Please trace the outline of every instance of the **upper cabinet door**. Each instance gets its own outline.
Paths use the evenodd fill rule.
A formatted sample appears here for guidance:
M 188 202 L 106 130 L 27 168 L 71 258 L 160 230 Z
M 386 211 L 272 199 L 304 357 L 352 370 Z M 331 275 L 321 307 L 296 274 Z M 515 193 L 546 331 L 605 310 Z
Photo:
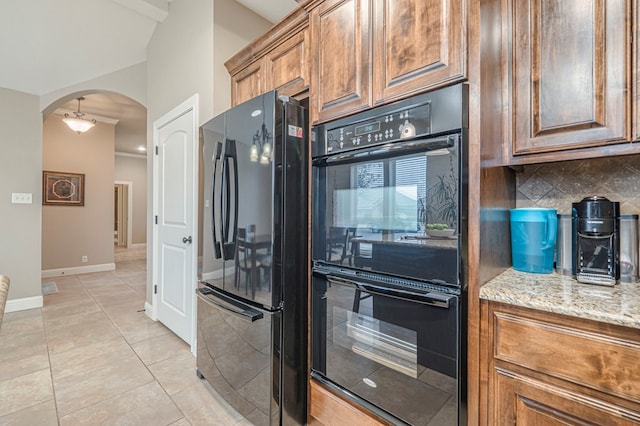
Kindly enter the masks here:
M 232 105 L 234 106 L 253 98 L 265 92 L 263 73 L 263 60 L 259 60 L 236 74 L 231 76 L 231 86 Z
M 628 137 L 630 101 L 628 92 L 630 63 L 628 58 L 630 22 L 625 15 L 629 4 L 624 0 L 514 0 L 512 14 L 512 63 L 513 155 L 554 151 L 622 142 Z
M 278 46 L 266 56 L 266 80 L 270 85 L 270 89 L 277 89 L 279 95 L 293 96 L 301 93 L 307 90 L 309 85 L 308 42 L 308 29 L 305 28 Z
M 311 12 L 310 24 L 311 34 L 311 74 L 310 97 L 313 122 L 323 121 L 361 110 L 370 106 L 370 78 L 369 0 L 327 0 Z
M 464 45 L 467 27 L 462 7 L 462 0 L 375 0 L 373 7 L 374 14 L 373 85 L 374 101 L 379 103 L 450 82 L 465 77 L 465 54 Z

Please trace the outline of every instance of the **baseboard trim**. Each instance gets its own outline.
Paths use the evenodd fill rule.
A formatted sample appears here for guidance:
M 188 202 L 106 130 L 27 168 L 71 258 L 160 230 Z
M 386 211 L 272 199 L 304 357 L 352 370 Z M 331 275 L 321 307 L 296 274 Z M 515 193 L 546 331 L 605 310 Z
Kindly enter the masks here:
M 115 263 L 109 263 L 105 264 L 90 265 L 79 267 L 61 268 L 57 269 L 43 270 L 41 274 L 42 278 L 48 278 L 71 275 L 76 275 L 90 273 L 109 271 L 115 270 Z
M 145 301 L 144 310 L 145 308 L 145 313 L 148 317 L 154 321 L 158 321 L 157 320 L 156 318 L 153 318 L 153 307 L 150 303 Z
M 39 296 L 29 297 L 17 299 L 7 300 L 5 307 L 5 311 L 6 313 L 39 308 L 43 308 L 43 296 L 41 295 Z
M 202 279 L 204 280 L 215 279 L 219 279 L 223 278 L 223 271 L 222 269 L 211 272 L 203 273 L 202 275 Z
M 129 248 L 143 248 L 147 246 L 147 243 L 137 243 L 133 244 L 134 243 L 130 244 Z

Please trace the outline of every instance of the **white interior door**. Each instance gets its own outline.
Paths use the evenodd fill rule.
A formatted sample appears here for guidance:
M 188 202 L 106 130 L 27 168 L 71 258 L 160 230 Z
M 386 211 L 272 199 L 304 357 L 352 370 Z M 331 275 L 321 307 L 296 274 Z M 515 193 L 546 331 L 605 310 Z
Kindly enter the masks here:
M 197 96 L 194 105 L 182 105 L 154 123 L 154 135 L 157 148 L 155 161 L 157 165 L 156 207 L 157 241 L 155 254 L 156 286 L 155 303 L 157 307 L 157 318 L 175 333 L 189 344 L 193 344 L 194 339 L 197 242 L 197 178 Z

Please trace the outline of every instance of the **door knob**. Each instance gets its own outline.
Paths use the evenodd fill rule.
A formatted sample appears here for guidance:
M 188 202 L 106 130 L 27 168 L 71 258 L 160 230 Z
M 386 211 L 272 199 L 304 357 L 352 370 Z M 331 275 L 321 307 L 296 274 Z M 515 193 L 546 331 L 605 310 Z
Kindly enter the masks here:
M 191 244 L 192 242 L 192 236 L 188 236 L 190 237 L 185 237 L 182 239 L 183 243 L 187 243 Z

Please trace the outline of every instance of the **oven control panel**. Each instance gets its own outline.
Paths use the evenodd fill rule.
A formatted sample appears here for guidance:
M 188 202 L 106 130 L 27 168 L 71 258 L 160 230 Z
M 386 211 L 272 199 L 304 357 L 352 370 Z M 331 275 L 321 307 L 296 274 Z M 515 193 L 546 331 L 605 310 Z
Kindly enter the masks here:
M 426 138 L 456 132 L 468 127 L 468 84 L 461 83 L 417 95 L 388 104 L 379 106 L 348 116 L 314 126 L 311 133 L 311 145 L 312 157 L 315 159 L 327 156 L 342 155 L 344 151 L 365 150 L 370 147 L 385 146 L 389 144 L 408 140 Z
M 392 142 L 401 139 L 418 137 L 430 134 L 430 103 L 416 106 L 392 112 L 362 121 L 328 129 L 326 133 L 325 144 L 326 154 L 333 154 L 372 145 Z

